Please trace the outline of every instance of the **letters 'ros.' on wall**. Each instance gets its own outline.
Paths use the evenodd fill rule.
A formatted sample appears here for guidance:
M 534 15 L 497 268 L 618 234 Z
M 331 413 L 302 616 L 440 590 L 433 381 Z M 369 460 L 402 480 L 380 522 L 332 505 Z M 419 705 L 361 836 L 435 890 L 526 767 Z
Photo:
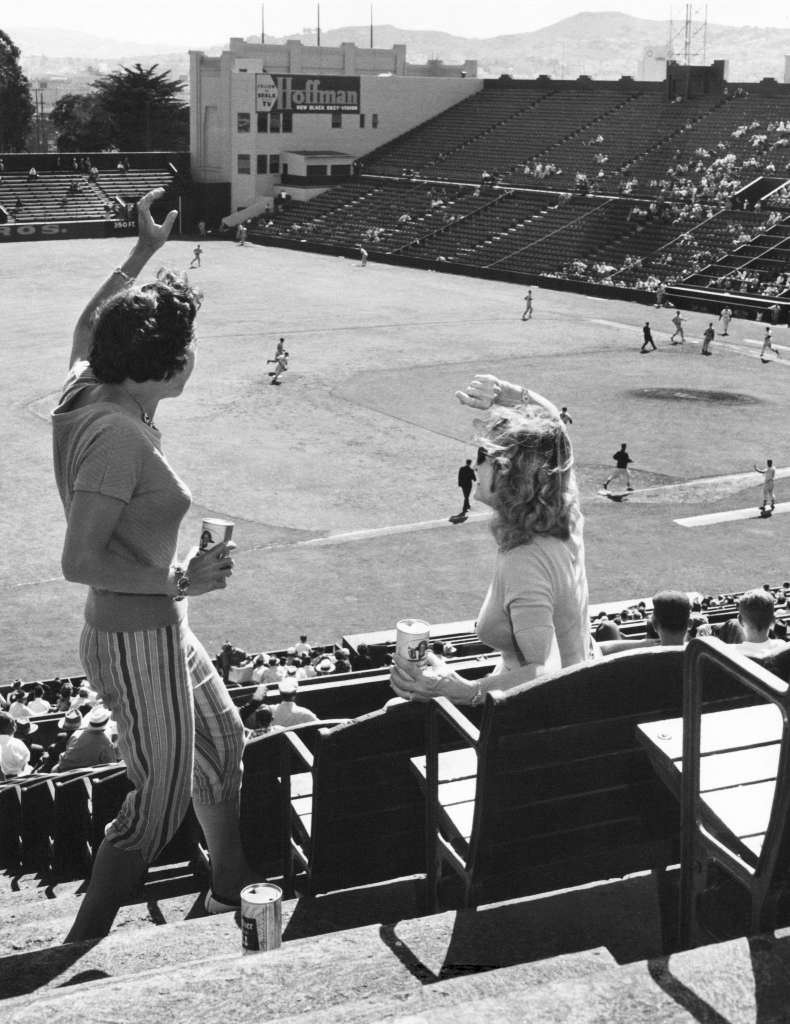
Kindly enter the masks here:
M 271 111 L 298 113 L 360 113 L 360 77 L 338 76 L 286 75 L 273 77 L 268 74 L 257 74 L 256 79 L 256 111 L 267 113 Z

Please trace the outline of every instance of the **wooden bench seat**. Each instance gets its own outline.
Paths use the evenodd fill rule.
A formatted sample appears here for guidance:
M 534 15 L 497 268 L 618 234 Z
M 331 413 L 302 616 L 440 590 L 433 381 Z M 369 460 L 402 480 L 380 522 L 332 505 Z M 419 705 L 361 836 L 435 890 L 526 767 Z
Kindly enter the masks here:
M 428 905 L 457 901 L 458 879 L 461 884 L 461 901 L 467 906 L 591 882 L 652 869 L 661 884 L 664 869 L 679 860 L 679 806 L 657 779 L 635 735 L 638 723 L 667 717 L 662 710 L 671 707 L 678 713 L 682 703 L 682 648 L 657 648 L 621 654 L 573 668 L 506 692 L 494 691 L 486 696 L 480 729 L 472 727 L 462 712 L 443 699 L 433 702 L 427 757 L 416 756 L 412 765 L 427 790 Z M 441 754 L 435 733 L 440 723 L 450 723 L 466 741 L 467 754 Z M 710 698 L 715 706 L 738 699 L 724 680 Z

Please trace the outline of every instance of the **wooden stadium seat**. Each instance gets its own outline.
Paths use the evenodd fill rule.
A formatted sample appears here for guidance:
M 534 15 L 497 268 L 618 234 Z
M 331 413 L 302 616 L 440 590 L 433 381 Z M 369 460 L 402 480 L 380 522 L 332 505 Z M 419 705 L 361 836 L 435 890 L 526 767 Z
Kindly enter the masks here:
M 410 758 L 424 749 L 426 705 L 400 702 L 331 729 L 320 729 L 314 755 L 295 736 L 286 735 L 292 748 L 311 769 L 311 777 L 307 786 L 302 779 L 291 800 L 295 815 L 293 852 L 295 872 L 306 872 L 304 883 L 309 894 L 328 892 L 425 872 L 423 796 L 410 768 Z M 454 741 L 449 729 L 443 737 L 448 745 Z

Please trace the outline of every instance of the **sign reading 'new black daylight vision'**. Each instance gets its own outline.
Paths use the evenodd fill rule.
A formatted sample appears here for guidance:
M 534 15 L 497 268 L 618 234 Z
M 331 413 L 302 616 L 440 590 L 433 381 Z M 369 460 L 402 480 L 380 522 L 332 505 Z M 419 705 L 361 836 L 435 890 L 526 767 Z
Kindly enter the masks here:
M 360 113 L 360 78 L 343 76 L 283 75 L 273 76 L 265 73 L 255 75 L 257 112 L 328 113 Z

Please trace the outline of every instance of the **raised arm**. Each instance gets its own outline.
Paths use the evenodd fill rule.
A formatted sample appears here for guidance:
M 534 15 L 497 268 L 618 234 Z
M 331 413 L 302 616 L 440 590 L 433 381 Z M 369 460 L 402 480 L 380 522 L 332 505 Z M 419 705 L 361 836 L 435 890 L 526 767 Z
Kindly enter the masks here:
M 486 410 L 494 405 L 513 406 L 529 404 L 539 405 L 555 416 L 560 416 L 556 406 L 542 395 L 525 387 L 502 380 L 491 374 L 476 374 L 466 388 L 455 392 L 455 396 L 463 404 L 477 409 Z
M 150 258 L 166 242 L 178 213 L 171 209 L 162 224 L 155 223 L 150 212 L 151 204 L 165 193 L 163 188 L 157 188 L 146 194 L 137 204 L 138 216 L 138 239 L 124 262 L 112 272 L 88 303 L 79 318 L 75 327 L 69 363 L 70 368 L 76 361 L 88 358 L 93 337 L 93 321 L 96 311 L 102 303 L 125 288 L 143 269 Z

